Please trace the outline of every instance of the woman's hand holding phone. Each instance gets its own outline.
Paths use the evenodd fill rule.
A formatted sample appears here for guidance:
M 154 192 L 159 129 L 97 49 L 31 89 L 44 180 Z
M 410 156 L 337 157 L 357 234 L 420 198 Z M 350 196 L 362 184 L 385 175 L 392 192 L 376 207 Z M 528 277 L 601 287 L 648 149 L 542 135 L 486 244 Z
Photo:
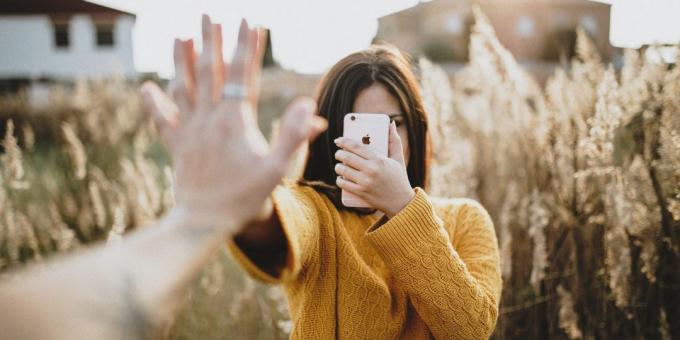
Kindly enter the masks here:
M 336 164 L 335 171 L 339 176 L 336 180 L 337 186 L 358 196 L 367 202 L 373 207 L 381 211 L 391 218 L 404 208 L 412 199 L 416 195 L 408 180 L 401 139 L 397 132 L 396 125 L 392 122 L 389 129 L 388 157 L 378 154 L 369 147 L 349 138 L 341 137 L 335 140 L 336 145 L 342 149 L 336 151 L 335 158 L 342 163 Z

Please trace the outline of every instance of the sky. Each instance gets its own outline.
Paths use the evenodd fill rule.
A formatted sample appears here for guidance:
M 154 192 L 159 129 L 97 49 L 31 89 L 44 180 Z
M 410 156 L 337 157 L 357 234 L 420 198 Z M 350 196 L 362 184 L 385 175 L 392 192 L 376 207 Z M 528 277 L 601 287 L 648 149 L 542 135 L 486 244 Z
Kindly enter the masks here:
M 133 34 L 135 64 L 139 72 L 157 72 L 164 77 L 172 76 L 172 47 L 174 37 L 199 39 L 201 13 L 209 13 L 215 21 L 222 23 L 225 40 L 225 55 L 230 56 L 241 18 L 245 17 L 249 22 L 271 28 L 274 57 L 283 67 L 303 73 L 322 73 L 345 55 L 367 47 L 377 32 L 377 18 L 416 5 L 420 0 L 208 0 L 87 0 L 136 13 L 137 19 Z M 620 47 L 633 47 L 654 42 L 667 43 L 680 42 L 680 0 L 596 0 L 613 4 L 612 11 L 610 39 L 613 45 Z

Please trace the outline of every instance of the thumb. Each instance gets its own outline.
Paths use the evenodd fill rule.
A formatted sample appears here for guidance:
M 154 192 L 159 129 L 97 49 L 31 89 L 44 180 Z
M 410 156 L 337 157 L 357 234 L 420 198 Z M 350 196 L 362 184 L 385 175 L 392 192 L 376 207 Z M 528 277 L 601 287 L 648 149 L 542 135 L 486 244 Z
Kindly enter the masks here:
M 405 165 L 403 150 L 401 139 L 396 129 L 396 125 L 393 120 L 390 125 L 389 130 L 389 144 L 388 146 L 389 158 L 393 159 L 397 161 L 403 165 Z
M 154 82 L 147 81 L 140 87 L 139 92 L 142 98 L 143 107 L 150 113 L 161 135 L 165 141 L 169 143 L 171 138 L 171 131 L 176 128 L 179 122 L 179 108 Z
M 272 152 L 272 158 L 278 166 L 287 166 L 290 161 L 297 150 L 303 143 L 312 138 L 316 137 L 321 131 L 325 130 L 325 121 L 314 116 L 316 105 L 315 101 L 310 98 L 303 97 L 295 100 L 287 107 L 281 119 L 280 128 L 278 135 L 273 145 Z

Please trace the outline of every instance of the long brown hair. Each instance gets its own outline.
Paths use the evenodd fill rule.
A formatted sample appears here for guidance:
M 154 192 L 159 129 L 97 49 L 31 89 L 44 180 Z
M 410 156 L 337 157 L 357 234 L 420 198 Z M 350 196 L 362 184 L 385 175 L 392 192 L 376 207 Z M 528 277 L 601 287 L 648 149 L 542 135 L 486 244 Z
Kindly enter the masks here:
M 410 61 L 395 47 L 381 44 L 372 46 L 365 50 L 348 55 L 333 66 L 324 77 L 317 88 L 317 113 L 328 121 L 328 129 L 315 140 L 309 147 L 308 157 L 301 183 L 310 186 L 327 195 L 339 209 L 347 209 L 340 201 L 339 189 L 335 184 L 337 175 L 334 169 L 336 162 L 334 155 L 338 149 L 333 140 L 343 134 L 343 121 L 345 114 L 352 112 L 354 102 L 361 91 L 376 83 L 381 84 L 398 100 L 408 134 L 408 143 L 410 150 L 407 168 L 408 177 L 412 186 L 426 188 L 429 158 L 429 143 L 427 118 L 416 78 L 411 69 Z

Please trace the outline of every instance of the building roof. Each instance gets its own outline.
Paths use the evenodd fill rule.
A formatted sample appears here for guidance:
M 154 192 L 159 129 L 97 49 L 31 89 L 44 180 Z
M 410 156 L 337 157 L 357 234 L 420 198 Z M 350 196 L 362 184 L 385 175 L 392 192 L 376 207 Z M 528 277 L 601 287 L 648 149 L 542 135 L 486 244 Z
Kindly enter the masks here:
M 518 3 L 529 4 L 545 4 L 553 6 L 566 5 L 568 6 L 573 5 L 580 6 L 584 5 L 594 7 L 604 6 L 609 7 L 612 5 L 602 0 L 514 0 L 510 1 L 506 0 L 435 0 L 431 1 L 420 1 L 415 5 L 380 17 L 379 20 L 386 17 L 399 16 L 405 13 L 412 12 L 439 2 L 452 3 L 458 3 L 468 5 L 472 5 L 476 4 L 483 5 L 485 4 L 490 5 L 506 5 L 510 6 L 520 4 Z
M 135 16 L 134 14 L 109 7 L 81 0 L 0 0 L 0 15 L 21 15 L 40 14 L 63 15 L 84 14 L 126 15 Z

